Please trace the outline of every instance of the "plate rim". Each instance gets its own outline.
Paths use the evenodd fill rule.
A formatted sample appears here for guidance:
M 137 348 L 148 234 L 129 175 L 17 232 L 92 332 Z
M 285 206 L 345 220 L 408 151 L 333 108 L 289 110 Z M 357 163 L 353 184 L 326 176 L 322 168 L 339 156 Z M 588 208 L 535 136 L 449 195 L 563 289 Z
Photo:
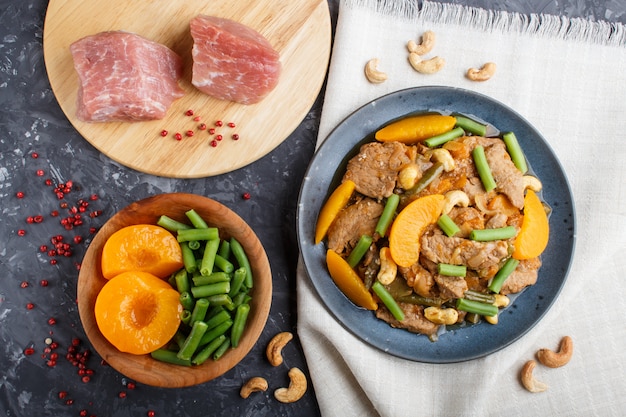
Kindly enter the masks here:
M 342 327 L 366 344 L 391 355 L 412 361 L 438 364 L 462 362 L 481 358 L 505 348 L 519 339 L 539 323 L 554 304 L 566 283 L 572 265 L 576 244 L 576 215 L 572 191 L 564 169 L 549 143 L 539 131 L 514 109 L 495 99 L 481 93 L 457 87 L 439 86 L 421 86 L 406 88 L 385 94 L 370 101 L 351 113 L 332 129 L 315 152 L 306 171 L 298 198 L 296 218 L 297 238 L 305 273 L 324 307 Z M 374 334 L 378 330 L 386 331 L 396 340 L 399 334 L 405 342 L 408 335 L 427 340 L 426 336 L 412 334 L 402 329 L 395 329 L 370 314 L 374 321 L 366 317 L 367 311 L 354 306 L 343 294 L 330 294 L 324 286 L 333 287 L 335 292 L 340 292 L 325 269 L 323 278 L 332 282 L 322 283 L 318 277 L 310 276 L 315 260 L 310 254 L 310 248 L 318 246 L 304 240 L 312 235 L 306 232 L 305 221 L 311 224 L 311 212 L 305 208 L 304 200 L 311 185 L 316 164 L 327 149 L 332 147 L 332 140 L 350 120 L 367 113 L 375 106 L 380 112 L 380 104 L 392 100 L 399 100 L 405 94 L 426 94 L 459 95 L 476 99 L 507 113 L 509 117 L 513 117 L 536 136 L 530 141 L 538 140 L 548 153 L 544 159 L 557 170 L 564 187 L 562 191 L 569 205 L 564 214 L 569 218 L 571 234 L 565 245 L 568 257 L 559 282 L 552 294 L 538 296 L 544 300 L 540 312 L 531 319 L 531 323 L 501 342 L 466 354 L 458 353 L 446 356 L 436 353 L 443 337 L 450 337 L 444 333 L 438 342 L 429 342 L 434 349 L 429 352 L 408 352 L 390 343 L 392 337 L 386 339 L 370 335 L 364 335 L 362 331 L 355 330 L 353 315 L 347 315 L 350 322 L 346 324 L 346 315 L 335 308 L 340 298 L 354 310 L 359 312 L 362 320 L 366 320 L 371 327 L 367 330 Z M 387 121 L 418 111 L 442 111 L 444 108 L 421 108 L 409 110 L 394 117 L 388 117 Z M 364 138 L 359 139 L 343 136 L 344 141 L 352 144 L 352 152 Z M 467 334 L 463 334 L 464 328 L 449 330 L 445 333 L 457 334 L 465 340 L 471 339 Z M 318 208 L 325 201 L 330 191 L 327 189 L 322 191 Z M 541 287 L 536 284 L 520 293 L 532 292 Z M 473 326 L 485 328 L 495 327 L 484 322 Z M 451 112 L 466 113 L 457 109 L 445 109 Z M 511 312 L 515 303 L 504 311 Z M 508 319 L 507 314 L 500 314 L 504 319 Z M 375 323 L 380 321 L 386 329 Z M 499 126 L 493 120 L 485 120 Z M 318 218 L 316 214 L 312 224 Z M 540 270 L 538 282 L 542 275 Z M 383 126 L 383 122 L 375 127 Z M 333 169 L 338 170 L 339 165 Z

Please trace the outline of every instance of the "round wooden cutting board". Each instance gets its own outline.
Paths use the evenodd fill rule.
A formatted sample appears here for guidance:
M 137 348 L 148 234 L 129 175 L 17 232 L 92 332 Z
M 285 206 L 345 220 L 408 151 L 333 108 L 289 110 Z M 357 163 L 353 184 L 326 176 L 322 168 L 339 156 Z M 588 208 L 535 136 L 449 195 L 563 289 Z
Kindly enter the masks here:
M 51 0 L 46 15 L 44 29 L 44 57 L 52 89 L 66 116 L 83 137 L 105 155 L 124 165 L 142 172 L 165 177 L 186 178 L 206 177 L 235 170 L 259 159 L 283 142 L 303 120 L 321 90 L 328 66 L 331 44 L 331 24 L 327 0 L 215 0 L 211 1 L 153 0 L 98 0 L 87 2 L 80 0 Z M 135 33 L 168 46 L 183 58 L 185 69 L 180 84 L 187 94 L 172 105 L 165 118 L 157 121 L 135 122 L 85 123 L 76 118 L 76 98 L 79 84 L 69 46 L 82 37 L 109 30 L 123 30 Z M 214 99 L 200 92 L 191 84 L 192 40 L 189 30 L 189 21 L 199 14 L 228 18 L 249 26 L 264 35 L 280 54 L 283 68 L 277 87 L 259 103 L 246 105 Z M 179 141 L 173 137 L 179 131 L 184 138 Z M 195 133 L 191 138 L 184 135 L 189 129 Z M 196 114 L 192 117 L 185 115 L 190 108 Z M 212 143 L 218 134 L 222 135 L 223 140 Z M 217 120 L 224 122 L 222 127 L 214 127 Z M 201 130 L 199 124 L 204 122 L 209 128 Z M 216 131 L 212 136 L 208 131 L 212 126 Z M 232 134 L 238 134 L 239 140 L 232 140 Z M 165 137 L 160 134 L 163 130 L 169 131 Z M 228 127 L 230 121 L 236 127 Z

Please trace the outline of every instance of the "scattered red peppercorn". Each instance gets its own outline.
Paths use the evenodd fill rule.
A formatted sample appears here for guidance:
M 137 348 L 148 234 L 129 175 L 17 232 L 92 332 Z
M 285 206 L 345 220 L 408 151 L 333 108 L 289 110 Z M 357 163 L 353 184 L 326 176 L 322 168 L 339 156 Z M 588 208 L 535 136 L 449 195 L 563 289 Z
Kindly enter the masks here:
M 21 199 L 25 197 L 25 196 L 24 192 L 20 191 L 19 191 L 17 192 L 16 193 L 16 197 L 19 199 Z
M 56 319 L 53 317 L 52 317 L 48 319 L 48 324 L 51 325 L 55 325 L 56 323 Z
M 74 400 L 73 399 L 69 399 L 65 401 L 65 404 L 68 405 L 68 406 L 73 404 L 74 402 Z
M 26 235 L 26 231 L 24 229 L 20 229 L 17 231 L 17 235 L 22 237 Z
M 186 111 L 186 115 L 188 116 L 192 116 L 194 115 L 194 111 L 191 109 L 190 109 Z
M 29 356 L 35 353 L 35 352 L 34 348 L 30 347 L 29 347 L 25 349 L 24 350 L 24 354 L 28 356 Z
M 147 416 L 150 417 L 155 417 L 156 413 L 152 410 L 150 410 L 147 412 Z
M 210 143 L 211 146 L 213 147 L 217 147 L 218 143 L 218 141 L 216 140 L 212 140 Z
M 121 398 L 126 398 L 127 394 L 125 391 L 122 391 L 118 393 L 118 397 Z
M 83 383 L 88 383 L 90 381 L 90 377 L 86 375 L 81 378 L 81 379 Z
M 164 129 L 164 130 L 161 131 L 160 134 L 162 137 L 166 137 L 168 135 L 168 131 Z
M 33 219 L 35 223 L 39 223 L 43 222 L 44 219 L 42 215 L 37 215 L 36 217 L 35 215 Z
M 232 128 L 236 127 L 235 123 L 231 122 L 229 122 L 228 125 L 228 127 Z
M 39 156 L 39 154 L 35 152 L 33 152 L 32 154 L 31 152 L 31 156 L 33 159 L 37 159 Z
M 43 278 L 40 282 L 40 286 L 45 287 L 47 287 L 49 284 L 48 280 L 44 279 Z
M 31 310 L 35 307 L 33 303 L 27 303 L 26 306 L 27 309 L 30 310 Z
M 245 192 L 244 194 L 243 192 L 242 198 L 245 200 L 249 200 L 251 198 L 251 194 L 249 192 Z
M 187 130 L 186 132 L 186 136 L 189 137 L 190 137 L 194 136 L 194 132 L 191 130 Z
M 204 123 L 202 123 L 197 127 L 201 130 L 205 130 L 207 129 L 207 125 Z
M 197 122 L 201 121 L 201 117 L 199 116 L 195 116 L 193 120 Z
M 60 391 L 58 394 L 59 399 L 65 399 L 67 397 L 68 393 L 67 391 Z
M 232 137 L 232 139 L 236 141 L 237 140 L 239 140 L 239 134 L 233 134 Z
M 133 390 L 136 388 L 136 384 L 134 382 L 130 381 L 131 382 L 128 382 L 126 386 L 127 386 L 128 389 Z
M 30 284 L 26 281 L 22 281 L 20 285 L 21 288 L 27 288 L 29 285 Z
M 50 179 L 46 179 L 45 181 L 45 185 L 50 186 L 53 184 L 52 180 Z
M 223 122 L 221 120 L 217 120 L 215 123 L 215 126 L 219 127 L 223 126 Z
M 210 135 L 211 135 L 215 134 L 215 130 L 216 132 L 215 128 L 210 128 L 208 131 Z
M 88 413 L 86 409 L 84 409 L 80 411 L 79 414 L 80 417 L 87 417 Z
M 181 134 L 177 132 L 178 133 L 175 133 L 174 137 L 175 139 L 180 141 L 181 139 L 182 141 L 182 134 Z
M 44 170 L 40 169 L 36 171 L 36 175 L 41 177 L 42 176 L 46 175 L 45 174 Z

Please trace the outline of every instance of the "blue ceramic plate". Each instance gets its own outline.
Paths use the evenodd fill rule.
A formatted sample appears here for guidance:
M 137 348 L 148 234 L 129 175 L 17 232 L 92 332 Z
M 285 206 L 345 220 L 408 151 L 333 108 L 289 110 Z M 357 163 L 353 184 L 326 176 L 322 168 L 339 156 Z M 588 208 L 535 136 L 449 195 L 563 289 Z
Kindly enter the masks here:
M 434 363 L 452 363 L 480 358 L 505 347 L 521 337 L 542 318 L 554 302 L 565 282 L 573 254 L 575 239 L 575 220 L 572 196 L 564 171 L 552 150 L 538 131 L 513 110 L 489 97 L 466 90 L 446 87 L 417 87 L 389 94 L 373 101 L 353 113 L 334 130 L 322 144 L 312 159 L 301 188 L 297 210 L 297 223 L 298 239 L 305 267 L 310 279 L 327 308 L 345 328 L 367 343 L 387 353 L 414 361 Z M 548 246 L 542 256 L 543 265 L 536 284 L 522 292 L 509 307 L 502 311 L 496 326 L 485 323 L 451 329 L 440 335 L 438 342 L 431 342 L 428 337 L 393 328 L 375 317 L 374 313 L 358 307 L 351 303 L 335 285 L 325 266 L 326 243 L 314 244 L 314 233 L 318 214 L 330 191 L 339 183 L 349 158 L 356 154 L 361 144 L 371 139 L 373 132 L 390 121 L 414 112 L 434 111 L 446 114 L 459 113 L 490 123 L 501 130 L 515 132 L 533 171 L 543 182 L 542 199 L 552 207 L 550 238 Z

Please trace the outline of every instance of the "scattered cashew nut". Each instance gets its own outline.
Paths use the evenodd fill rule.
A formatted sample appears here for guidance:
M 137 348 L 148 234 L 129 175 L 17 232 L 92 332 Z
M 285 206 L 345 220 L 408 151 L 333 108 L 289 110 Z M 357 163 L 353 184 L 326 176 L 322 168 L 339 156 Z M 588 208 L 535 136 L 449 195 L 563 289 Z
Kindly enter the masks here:
M 573 342 L 571 337 L 566 336 L 561 339 L 559 346 L 559 351 L 555 352 L 549 349 L 540 349 L 537 353 L 537 357 L 540 363 L 551 368 L 557 368 L 566 365 L 571 359 L 573 352 Z
M 412 52 L 409 55 L 409 61 L 412 67 L 418 72 L 425 74 L 432 74 L 437 72 L 441 70 L 445 65 L 445 60 L 438 56 L 428 59 L 424 60 L 419 54 Z
M 418 166 L 414 163 L 409 163 L 401 169 L 398 175 L 398 182 L 401 188 L 406 190 L 411 189 L 415 185 L 418 180 L 418 176 L 420 172 Z
M 548 386 L 544 383 L 535 379 L 533 375 L 533 372 L 537 362 L 533 360 L 529 360 L 523 367 L 520 375 L 522 384 L 528 391 L 533 393 L 542 392 L 547 390 Z
M 261 377 L 253 377 L 247 381 L 242 387 L 240 391 L 240 396 L 245 399 L 249 397 L 253 392 L 266 391 L 268 388 L 268 384 L 267 380 Z
M 307 379 L 303 372 L 299 368 L 295 367 L 289 370 L 288 374 L 290 379 L 290 383 L 288 388 L 278 388 L 274 393 L 275 398 L 282 403 L 292 403 L 298 401 L 305 393 L 307 389 Z
M 287 343 L 292 340 L 293 334 L 289 332 L 282 332 L 275 335 L 270 341 L 267 346 L 266 351 L 266 355 L 271 365 L 278 366 L 283 363 L 282 350 Z
M 377 280 L 384 285 L 388 285 L 392 283 L 395 279 L 397 275 L 397 265 L 392 258 L 390 251 L 388 247 L 382 247 L 379 253 L 380 259 L 380 269 L 377 276 Z
M 469 198 L 466 193 L 460 190 L 453 190 L 445 193 L 442 209 L 442 214 L 448 214 L 454 206 L 467 207 L 469 204 Z
M 522 177 L 522 181 L 524 188 L 525 189 L 529 189 L 533 191 L 537 192 L 541 191 L 542 187 L 542 183 L 541 182 L 537 177 L 530 175 L 526 175 Z
M 450 325 L 455 324 L 458 320 L 458 311 L 453 308 L 443 308 L 432 306 L 424 309 L 424 317 L 428 320 L 435 324 L 444 325 Z
M 430 159 L 442 163 L 445 172 L 449 172 L 455 169 L 455 163 L 454 159 L 451 154 L 447 149 L 437 148 L 429 151 L 430 155 Z
M 496 64 L 492 62 L 486 62 L 480 69 L 472 68 L 468 69 L 466 74 L 467 78 L 473 81 L 477 81 L 481 82 L 489 79 L 495 74 L 496 68 Z
M 374 58 L 369 60 L 365 66 L 365 73 L 366 77 L 371 83 L 378 84 L 383 82 L 387 80 L 387 74 L 377 69 L 379 62 L 379 58 Z
M 419 55 L 424 55 L 428 53 L 433 49 L 435 42 L 435 33 L 429 30 L 423 33 L 420 44 L 417 44 L 414 40 L 409 40 L 407 44 L 407 48 L 410 53 L 415 53 Z

